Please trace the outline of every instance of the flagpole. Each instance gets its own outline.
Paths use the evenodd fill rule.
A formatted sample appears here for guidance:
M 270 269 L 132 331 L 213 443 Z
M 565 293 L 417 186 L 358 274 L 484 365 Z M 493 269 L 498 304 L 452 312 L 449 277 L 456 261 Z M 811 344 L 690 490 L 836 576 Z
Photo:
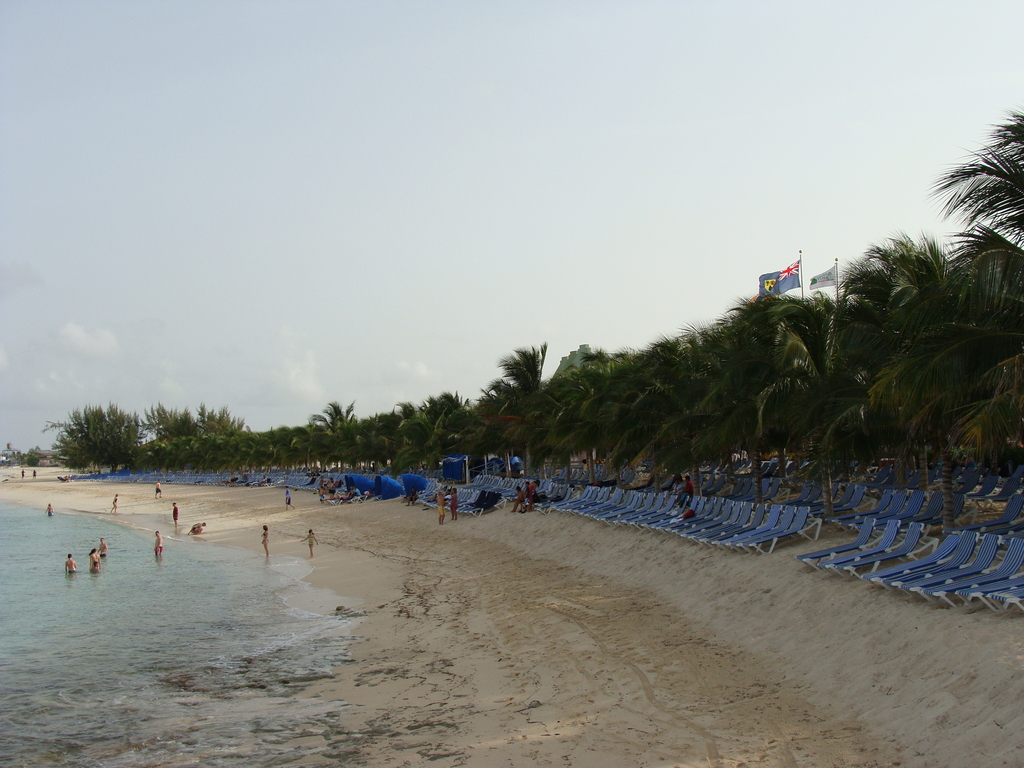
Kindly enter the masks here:
M 834 269 L 835 273 L 835 293 L 837 305 L 839 300 L 839 288 L 838 265 L 838 259 L 836 256 L 835 261 Z
M 803 273 L 802 260 L 802 250 L 798 250 L 798 255 L 799 271 L 800 277 L 801 297 L 803 300 L 804 296 L 804 286 L 802 277 Z

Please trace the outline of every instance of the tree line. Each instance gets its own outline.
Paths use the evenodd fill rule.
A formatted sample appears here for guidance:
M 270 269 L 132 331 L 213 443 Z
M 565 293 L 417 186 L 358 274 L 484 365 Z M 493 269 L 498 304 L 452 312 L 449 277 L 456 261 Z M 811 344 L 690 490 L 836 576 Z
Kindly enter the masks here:
M 187 466 L 209 469 L 361 464 L 398 469 L 435 464 L 445 453 L 522 454 L 534 467 L 586 454 L 618 468 L 646 460 L 658 471 L 677 471 L 747 452 L 758 475 L 761 457 L 772 454 L 806 459 L 809 475 L 829 484 L 858 462 L 895 461 L 902 471 L 940 461 L 947 523 L 952 523 L 954 461 L 970 456 L 994 459 L 1021 445 L 1024 384 L 1024 114 L 1014 112 L 995 130 L 984 148 L 940 178 L 933 189 L 947 216 L 959 221 L 964 230 L 947 241 L 899 234 L 872 245 L 843 271 L 837 294 L 817 293 L 804 298 L 784 295 L 739 302 L 716 320 L 659 339 L 641 350 L 594 351 L 578 366 L 544 379 L 546 345 L 516 350 L 498 362 L 500 373 L 473 401 L 448 392 L 361 419 L 335 401 L 302 425 L 252 433 L 223 408 L 215 416 L 201 407 L 198 418 L 158 405 L 141 418 L 115 408 L 90 407 L 57 424 L 57 447 L 73 466 L 104 464 L 170 469 Z

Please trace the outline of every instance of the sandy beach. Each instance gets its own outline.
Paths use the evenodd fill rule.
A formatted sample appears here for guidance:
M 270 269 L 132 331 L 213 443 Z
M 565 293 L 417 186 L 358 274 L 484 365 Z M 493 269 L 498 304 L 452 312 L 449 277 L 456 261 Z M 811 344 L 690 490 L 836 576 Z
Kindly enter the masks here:
M 301 694 L 339 701 L 344 724 L 356 737 L 348 763 L 371 766 L 635 766 L 767 766 L 956 768 L 1024 765 L 1019 702 L 1024 695 L 1024 616 L 936 608 L 864 584 L 810 571 L 791 556 L 850 537 L 827 529 L 821 541 L 790 545 L 764 558 L 706 550 L 668 535 L 613 527 L 567 515 L 513 515 L 501 510 L 437 526 L 436 513 L 395 501 L 326 507 L 311 492 L 293 491 L 294 510 L 285 510 L 283 489 L 165 485 L 161 502 L 148 485 L 56 481 L 57 470 L 43 470 L 36 480 L 14 477 L 0 484 L 0 497 L 29 506 L 107 515 L 114 493 L 120 494 L 119 521 L 147 529 L 171 530 L 171 503 L 179 503 L 182 536 L 195 521 L 209 523 L 205 541 L 261 551 L 261 525 L 269 525 L 271 554 L 309 557 L 303 536 L 312 527 L 320 541 L 308 582 L 333 591 L 356 618 L 352 662 Z

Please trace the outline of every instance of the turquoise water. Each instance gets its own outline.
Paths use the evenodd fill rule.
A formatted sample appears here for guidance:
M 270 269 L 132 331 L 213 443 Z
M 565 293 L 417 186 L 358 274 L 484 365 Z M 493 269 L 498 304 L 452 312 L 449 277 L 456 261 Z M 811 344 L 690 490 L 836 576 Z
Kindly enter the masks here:
M 153 534 L 84 515 L 63 514 L 47 517 L 43 512 L 0 502 L 0 743 L 0 764 L 16 766 L 123 767 L 195 765 L 212 766 L 275 766 L 309 757 L 331 757 L 344 739 L 339 703 L 301 695 L 311 682 L 332 676 L 332 668 L 347 660 L 346 622 L 336 617 L 317 615 L 289 607 L 286 601 L 307 587 L 284 573 L 299 563 L 257 554 L 188 538 L 165 536 L 163 557 L 153 555 Z M 98 574 L 88 573 L 88 553 L 103 536 L 111 549 Z M 63 564 L 68 552 L 74 555 L 80 571 L 65 576 Z

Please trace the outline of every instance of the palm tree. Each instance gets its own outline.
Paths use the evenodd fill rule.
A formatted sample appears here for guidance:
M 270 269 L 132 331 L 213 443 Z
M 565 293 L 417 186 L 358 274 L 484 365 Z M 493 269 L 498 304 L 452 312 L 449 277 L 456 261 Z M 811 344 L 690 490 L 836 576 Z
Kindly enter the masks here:
M 344 407 L 337 401 L 331 401 L 322 413 L 312 414 L 309 418 L 309 422 L 322 430 L 335 434 L 340 433 L 344 427 L 356 420 L 354 413 L 354 402 Z
M 966 245 L 976 250 L 978 245 L 1003 240 L 1019 247 L 1024 245 L 1024 113 L 1010 112 L 1008 121 L 993 130 L 989 144 L 973 155 L 971 159 L 947 172 L 936 184 L 933 193 L 943 201 L 945 214 L 961 219 L 968 228 L 963 237 Z
M 527 420 L 527 415 L 535 405 L 544 388 L 543 369 L 546 358 L 547 344 L 543 343 L 540 347 L 521 348 L 500 360 L 498 365 L 504 375 L 488 384 L 477 403 L 477 409 L 484 421 L 484 427 L 476 437 L 476 443 L 496 452 L 524 451 L 528 466 L 530 461 L 529 449 L 543 445 L 546 439 L 546 425 L 534 419 Z

